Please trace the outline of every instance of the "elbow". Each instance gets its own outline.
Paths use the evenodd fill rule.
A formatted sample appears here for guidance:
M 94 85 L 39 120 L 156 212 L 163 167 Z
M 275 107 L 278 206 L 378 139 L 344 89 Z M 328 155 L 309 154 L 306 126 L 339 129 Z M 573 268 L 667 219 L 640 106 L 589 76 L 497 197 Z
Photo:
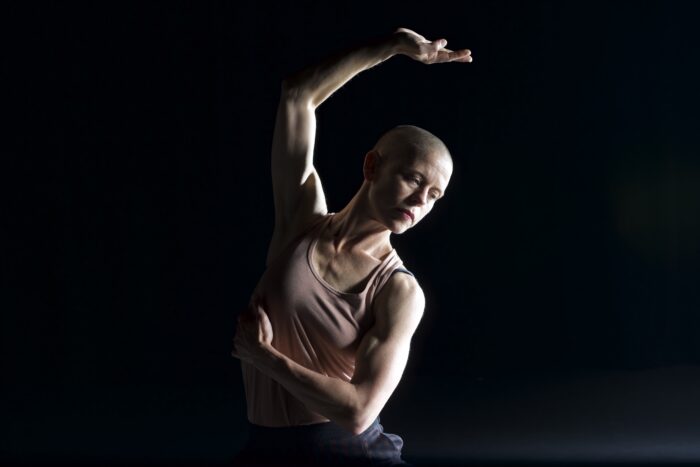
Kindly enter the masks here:
M 350 418 L 347 429 L 354 435 L 358 435 L 363 433 L 374 423 L 382 409 L 384 404 L 376 398 L 372 397 L 360 388 L 356 388 L 356 396 L 353 401 L 349 413 Z
M 313 98 L 306 88 L 296 83 L 293 79 L 287 78 L 282 81 L 280 92 L 280 98 L 281 100 L 289 103 L 306 104 L 307 106 L 312 105 Z
M 351 424 L 350 430 L 353 435 L 357 436 L 363 433 L 371 426 L 375 419 L 368 419 L 356 420 Z
M 352 432 L 353 435 L 358 435 L 363 433 L 371 426 L 374 421 L 376 417 L 365 408 L 356 408 L 353 412 L 349 423 L 347 429 Z
M 365 426 L 365 420 L 357 409 L 353 407 L 354 408 L 347 408 L 341 413 L 336 414 L 336 418 L 331 418 L 336 424 L 353 435 L 361 434 L 369 425 Z
M 354 429 L 350 430 L 354 436 L 357 436 L 361 434 L 367 430 L 371 425 L 371 423 L 366 423 L 368 424 L 356 425 L 355 424 Z
M 292 78 L 286 78 L 282 81 L 280 90 L 281 98 L 287 100 L 299 100 L 303 99 L 304 93 L 303 88 Z
M 281 95 L 283 98 L 287 96 L 293 91 L 294 87 L 294 86 L 291 79 L 289 78 L 285 78 L 282 82 L 280 88 Z
M 337 423 L 354 435 L 359 435 L 365 432 L 374 422 L 377 418 L 383 406 L 380 400 L 373 398 L 362 388 L 353 385 L 354 392 L 351 397 L 345 401 L 342 417 L 342 423 Z

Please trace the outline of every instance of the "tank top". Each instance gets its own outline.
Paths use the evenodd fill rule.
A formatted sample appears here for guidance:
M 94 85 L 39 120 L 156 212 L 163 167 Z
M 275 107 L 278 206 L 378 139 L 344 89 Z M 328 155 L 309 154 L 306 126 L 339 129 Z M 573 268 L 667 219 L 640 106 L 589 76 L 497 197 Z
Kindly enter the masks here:
M 356 351 L 363 336 L 375 321 L 370 307 L 374 297 L 395 271 L 412 273 L 401 267 L 403 263 L 394 248 L 368 276 L 363 290 L 358 293 L 346 293 L 336 290 L 322 279 L 312 267 L 311 254 L 320 234 L 335 213 L 330 213 L 316 221 L 304 232 L 291 241 L 278 256 L 269 263 L 252 295 L 250 304 L 258 297 L 262 298 L 273 329 L 272 346 L 293 361 L 313 371 L 349 382 L 354 374 Z M 297 426 L 330 421 L 325 416 L 311 411 L 282 386 L 247 362 L 241 361 L 248 419 L 253 424 L 271 427 Z

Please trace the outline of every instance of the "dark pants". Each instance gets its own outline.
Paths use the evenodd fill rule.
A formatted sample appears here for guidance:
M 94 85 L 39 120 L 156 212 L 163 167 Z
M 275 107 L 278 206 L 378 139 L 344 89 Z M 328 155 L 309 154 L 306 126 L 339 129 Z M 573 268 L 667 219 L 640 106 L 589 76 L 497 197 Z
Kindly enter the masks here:
M 367 430 L 358 435 L 354 435 L 332 422 L 290 427 L 265 427 L 249 423 L 249 439 L 234 461 L 235 466 L 297 465 L 312 466 L 330 465 L 353 466 L 408 465 L 400 458 L 403 441 L 398 435 L 385 433 L 378 417 Z

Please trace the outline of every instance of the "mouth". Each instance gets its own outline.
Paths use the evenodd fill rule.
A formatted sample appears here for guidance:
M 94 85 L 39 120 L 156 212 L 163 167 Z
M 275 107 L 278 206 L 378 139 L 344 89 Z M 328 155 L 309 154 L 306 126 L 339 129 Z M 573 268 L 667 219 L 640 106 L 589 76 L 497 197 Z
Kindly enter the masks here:
M 403 209 L 399 208 L 398 210 L 400 211 L 412 221 L 416 220 L 415 219 L 414 216 L 410 211 Z

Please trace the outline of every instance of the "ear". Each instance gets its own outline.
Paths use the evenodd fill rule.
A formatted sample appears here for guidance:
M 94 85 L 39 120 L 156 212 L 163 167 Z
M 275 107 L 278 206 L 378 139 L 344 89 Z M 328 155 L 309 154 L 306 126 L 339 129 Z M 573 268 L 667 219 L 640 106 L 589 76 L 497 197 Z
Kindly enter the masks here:
M 375 179 L 378 175 L 380 166 L 383 160 L 382 156 L 374 148 L 366 153 L 364 161 L 363 170 L 364 175 L 365 179 L 370 181 Z

